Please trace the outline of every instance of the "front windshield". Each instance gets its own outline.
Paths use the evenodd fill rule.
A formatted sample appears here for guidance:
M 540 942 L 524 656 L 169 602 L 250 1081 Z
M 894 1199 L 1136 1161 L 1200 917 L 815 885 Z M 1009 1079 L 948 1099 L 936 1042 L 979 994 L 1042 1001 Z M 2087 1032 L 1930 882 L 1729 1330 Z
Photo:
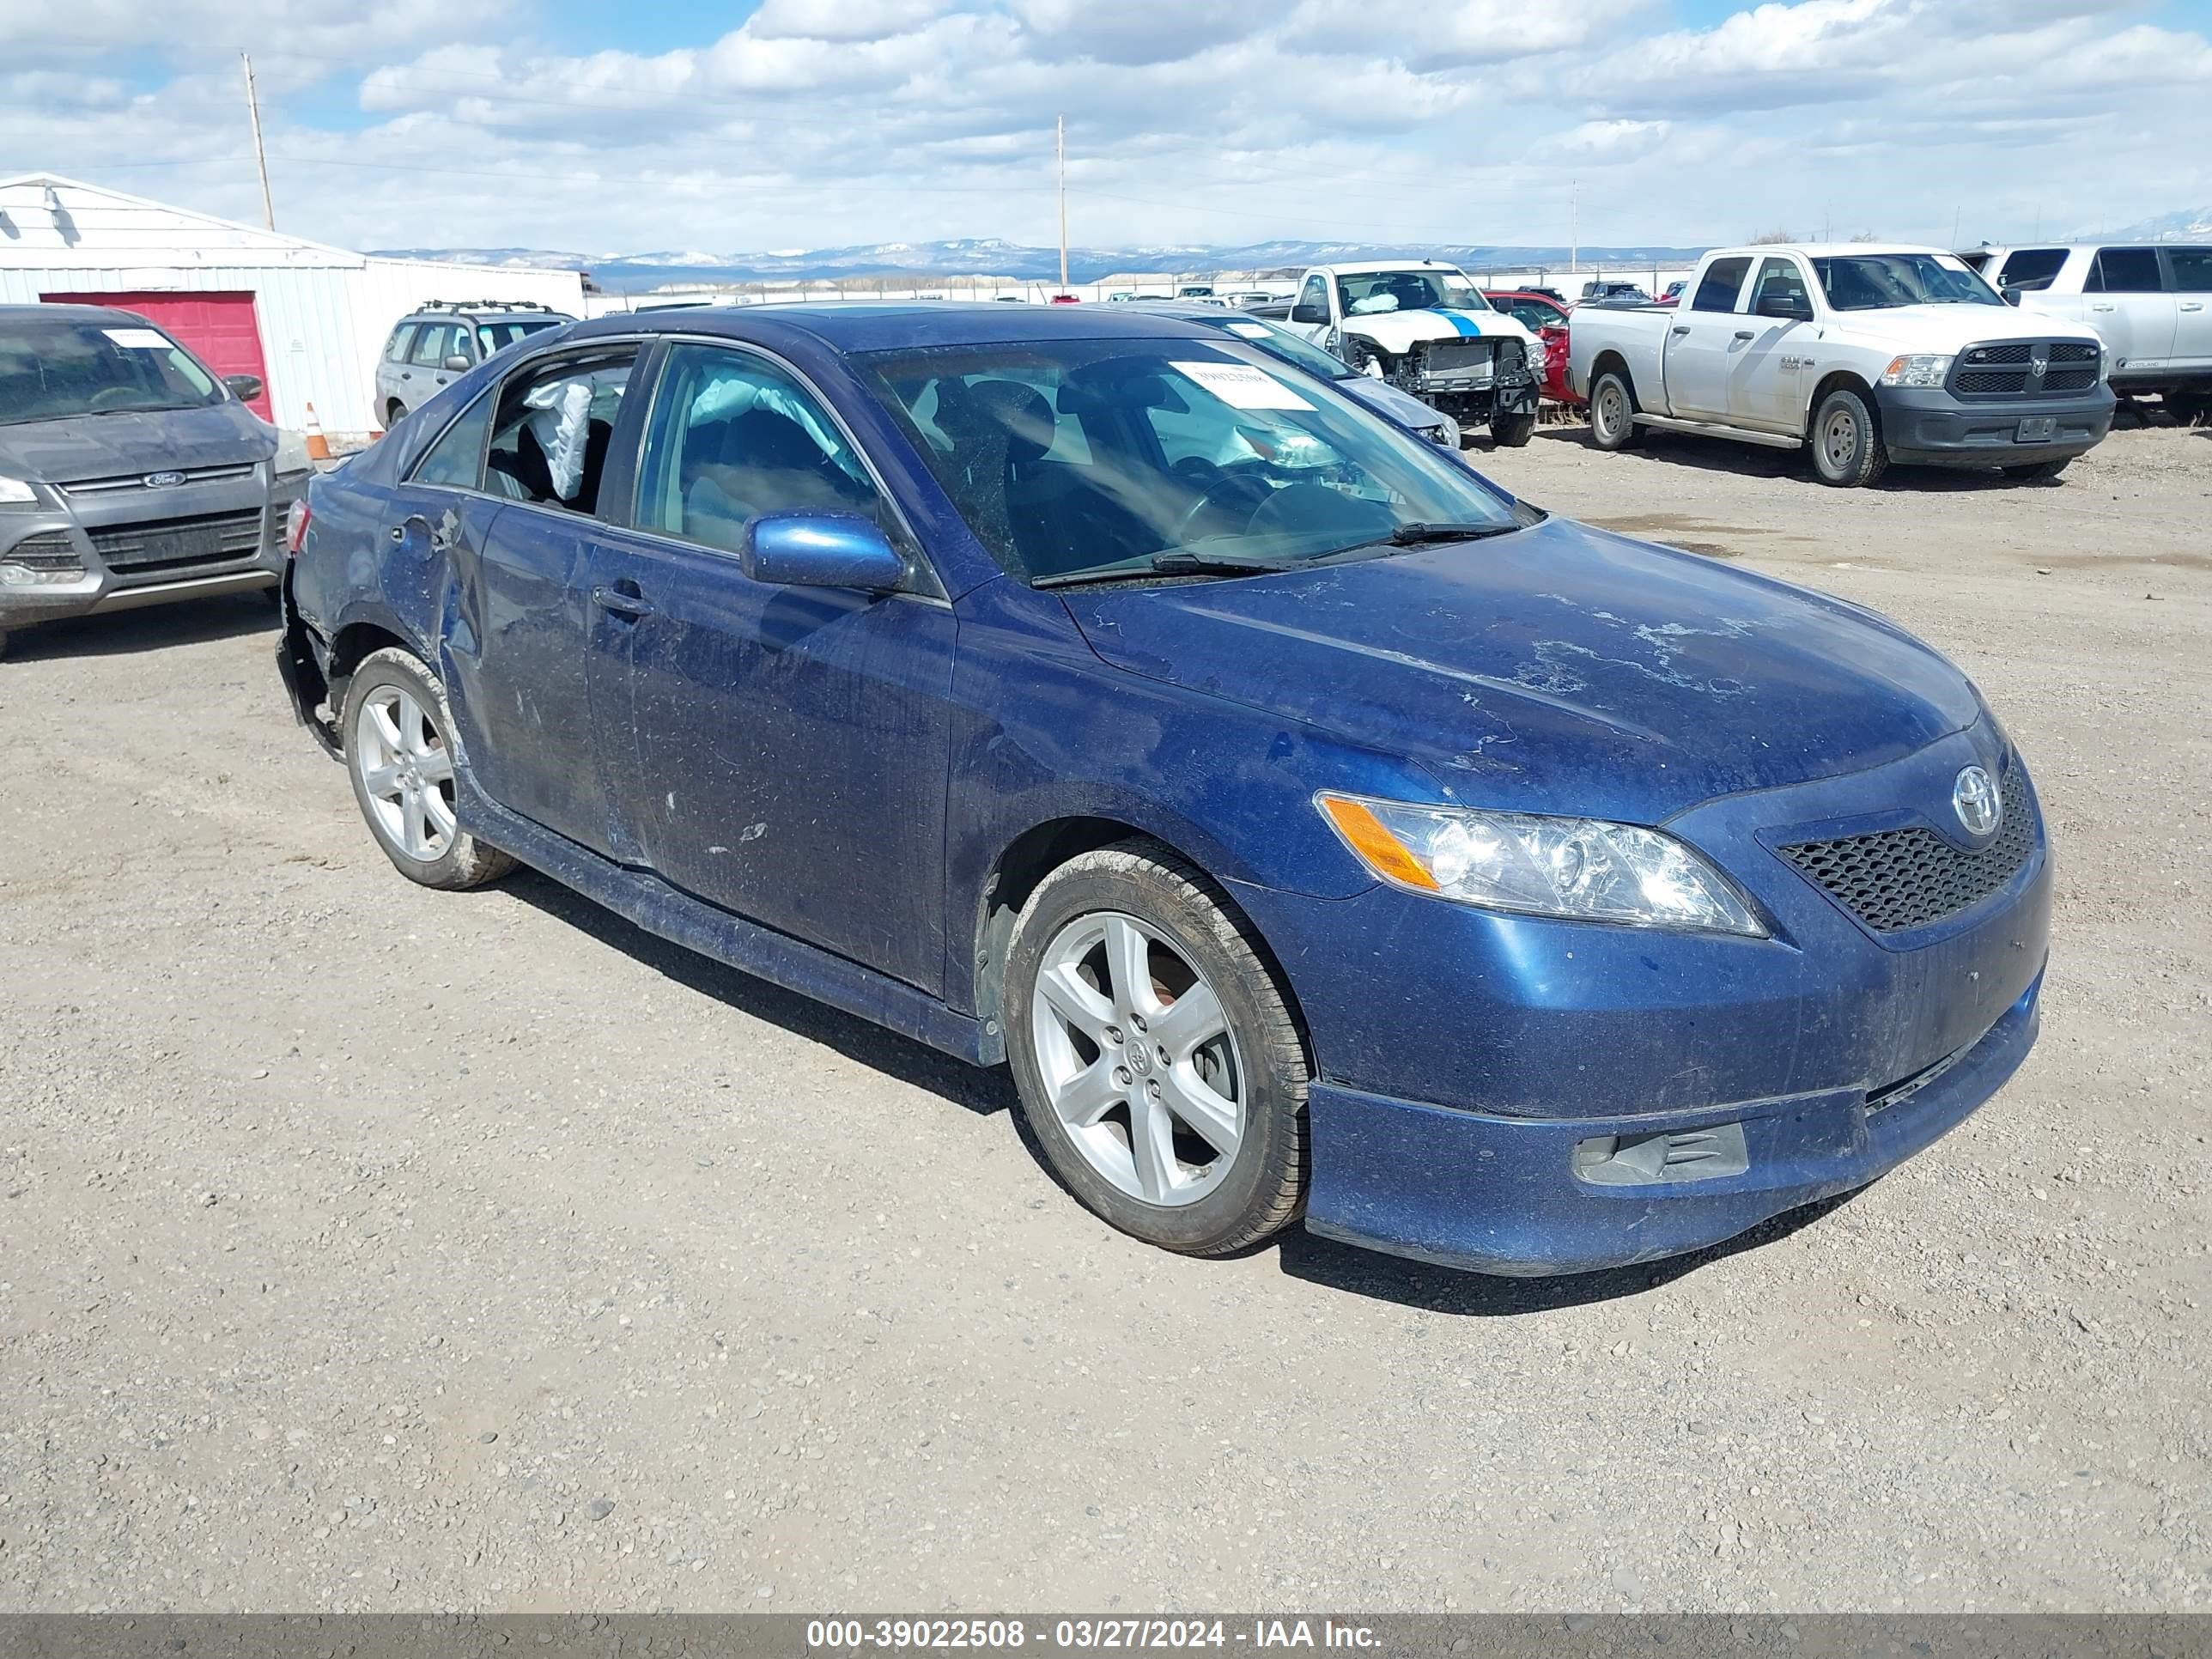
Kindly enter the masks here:
M 1341 311 L 1347 315 L 1365 315 L 1393 311 L 1444 309 L 1481 310 L 1489 308 L 1479 291 L 1459 272 L 1416 269 L 1342 274 L 1337 279 Z
M 40 318 L 11 319 L 0 326 L 0 425 L 110 413 L 146 412 L 198 407 L 223 402 L 226 393 L 210 374 L 172 339 L 158 330 L 119 313 L 112 323 Z
M 1510 530 L 1534 519 L 1425 443 L 1249 344 L 1226 338 L 1062 340 L 867 353 L 856 359 L 979 540 L 1012 575 L 1031 581 L 1171 566 L 1176 559 L 1290 565 L 1366 546 L 1413 525 Z
M 1356 373 L 1347 362 L 1317 346 L 1289 328 L 1266 319 L 1242 319 L 1224 325 L 1224 331 L 1250 343 L 1259 349 L 1309 374 L 1330 381 L 1347 379 Z
M 1978 274 L 1954 256 L 1897 252 L 1813 258 L 1812 263 L 1829 305 L 1838 311 L 1874 310 L 1922 304 L 2003 305 L 2002 298 Z

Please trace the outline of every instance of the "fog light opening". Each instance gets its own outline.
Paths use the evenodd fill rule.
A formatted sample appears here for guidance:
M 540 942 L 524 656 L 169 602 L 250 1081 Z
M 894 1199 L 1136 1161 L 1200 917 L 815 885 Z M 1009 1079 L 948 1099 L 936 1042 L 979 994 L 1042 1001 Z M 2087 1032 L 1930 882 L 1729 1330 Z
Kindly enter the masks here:
M 1622 1186 L 1683 1183 L 1740 1175 L 1748 1170 L 1747 1146 L 1741 1123 L 1735 1122 L 1692 1130 L 1627 1136 L 1597 1136 L 1577 1141 L 1571 1154 L 1571 1169 L 1577 1179 L 1599 1185 Z

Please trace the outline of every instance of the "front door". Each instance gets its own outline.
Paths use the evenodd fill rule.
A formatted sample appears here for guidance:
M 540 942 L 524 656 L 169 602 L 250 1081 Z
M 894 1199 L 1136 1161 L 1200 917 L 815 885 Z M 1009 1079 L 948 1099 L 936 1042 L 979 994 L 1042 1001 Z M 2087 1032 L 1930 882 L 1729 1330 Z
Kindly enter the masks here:
M 670 349 L 657 378 L 631 532 L 615 539 L 623 558 L 605 574 L 605 601 L 627 633 L 628 696 L 605 698 L 602 752 L 629 772 L 611 779 L 624 836 L 652 870 L 690 895 L 933 992 L 942 981 L 944 850 L 955 620 L 916 557 L 913 592 L 890 594 L 753 582 L 738 563 L 748 522 L 766 513 L 854 514 L 873 518 L 896 542 L 904 537 L 848 433 L 793 374 L 763 357 L 727 347 L 684 343 Z
M 495 803 L 598 853 L 617 853 L 605 770 L 596 746 L 593 659 L 623 645 L 618 629 L 593 601 L 611 560 L 599 489 L 617 424 L 623 424 L 623 393 L 635 359 L 635 346 L 618 342 L 525 367 L 473 405 L 426 456 L 417 477 L 472 420 L 488 420 L 488 441 L 452 463 L 477 477 L 478 495 L 499 507 L 479 544 L 453 547 L 446 562 L 453 587 L 444 624 L 444 676 L 465 750 L 478 781 Z
M 1730 369 L 1729 404 L 1733 423 L 1753 429 L 1803 434 L 1811 387 L 1808 368 L 1817 326 L 1811 319 L 1811 300 L 1802 269 L 1794 258 L 1771 255 L 1763 259 L 1747 298 Z M 1803 313 L 1801 318 L 1759 315 L 1760 305 L 1772 300 Z

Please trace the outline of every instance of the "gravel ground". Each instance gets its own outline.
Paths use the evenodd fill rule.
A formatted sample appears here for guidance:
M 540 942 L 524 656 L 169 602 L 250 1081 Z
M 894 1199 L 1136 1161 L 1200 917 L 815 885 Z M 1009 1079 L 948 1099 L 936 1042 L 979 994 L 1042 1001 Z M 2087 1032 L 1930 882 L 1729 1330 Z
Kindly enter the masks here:
M 1793 459 L 1684 440 L 1604 457 L 1566 428 L 1480 462 L 1539 503 L 1823 586 L 1888 611 L 1979 679 L 2039 769 L 2062 866 L 2045 1038 L 2021 1076 L 1966 1126 L 1869 1191 L 1735 1249 L 1597 1279 L 1519 1285 L 1455 1275 L 1293 1237 L 1242 1261 L 1197 1263 L 1150 1251 L 1101 1228 L 1048 1182 L 1013 1130 L 1007 1084 L 653 941 L 532 875 L 465 896 L 411 888 L 374 850 L 340 772 L 290 722 L 272 672 L 267 609 L 248 599 L 45 629 L 0 665 L 0 1609 L 1122 1608 L 2182 1609 L 2212 1603 L 2207 1391 L 2207 1036 L 2212 1006 L 2205 824 L 2212 820 L 2212 433 L 2125 432 L 2048 486 L 1910 473 L 1853 495 L 1806 483 Z

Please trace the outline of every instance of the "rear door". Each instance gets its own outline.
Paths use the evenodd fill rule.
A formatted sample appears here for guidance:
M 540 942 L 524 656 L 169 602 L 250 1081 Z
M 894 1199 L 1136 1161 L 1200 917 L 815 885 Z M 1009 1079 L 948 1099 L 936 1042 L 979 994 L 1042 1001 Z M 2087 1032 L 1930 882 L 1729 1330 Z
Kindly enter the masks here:
M 2212 246 L 2168 246 L 2165 252 L 2177 307 L 2176 335 L 2172 355 L 2172 368 L 2191 376 L 2212 376 Z
M 1667 404 L 1674 415 L 1720 422 L 1729 421 L 1729 383 L 1732 364 L 1749 334 L 1736 308 L 1753 262 L 1748 256 L 1717 258 L 1707 264 L 1686 304 L 1664 313 L 1647 313 L 1666 325 L 1662 373 Z
M 624 557 L 605 573 L 601 627 L 622 634 L 626 693 L 605 697 L 603 742 L 625 843 L 676 888 L 933 992 L 943 982 L 943 866 L 956 619 L 848 433 L 789 367 L 732 345 L 701 342 L 672 345 L 659 372 Z M 872 517 L 910 556 L 913 591 L 888 594 L 753 582 L 738 565 L 747 524 L 772 512 Z
M 593 698 L 595 659 L 623 646 L 622 631 L 592 599 L 614 559 L 602 503 L 611 455 L 635 453 L 635 439 L 618 446 L 615 434 L 631 422 L 623 397 L 639 351 L 635 342 L 605 342 L 520 366 L 493 393 L 477 495 L 496 508 L 484 533 L 450 550 L 446 563 L 454 589 L 446 605 L 445 678 L 466 753 L 481 784 L 496 803 L 597 853 L 616 851 L 605 769 L 597 745 Z M 440 525 L 409 526 L 408 535 L 435 535 Z M 627 469 L 612 467 L 617 495 Z
M 2174 354 L 2178 315 L 2178 296 L 2167 290 L 2160 249 L 2154 247 L 2100 247 L 2093 258 L 2085 285 L 2087 320 L 2106 342 L 2109 378 L 2120 381 L 2165 371 Z

